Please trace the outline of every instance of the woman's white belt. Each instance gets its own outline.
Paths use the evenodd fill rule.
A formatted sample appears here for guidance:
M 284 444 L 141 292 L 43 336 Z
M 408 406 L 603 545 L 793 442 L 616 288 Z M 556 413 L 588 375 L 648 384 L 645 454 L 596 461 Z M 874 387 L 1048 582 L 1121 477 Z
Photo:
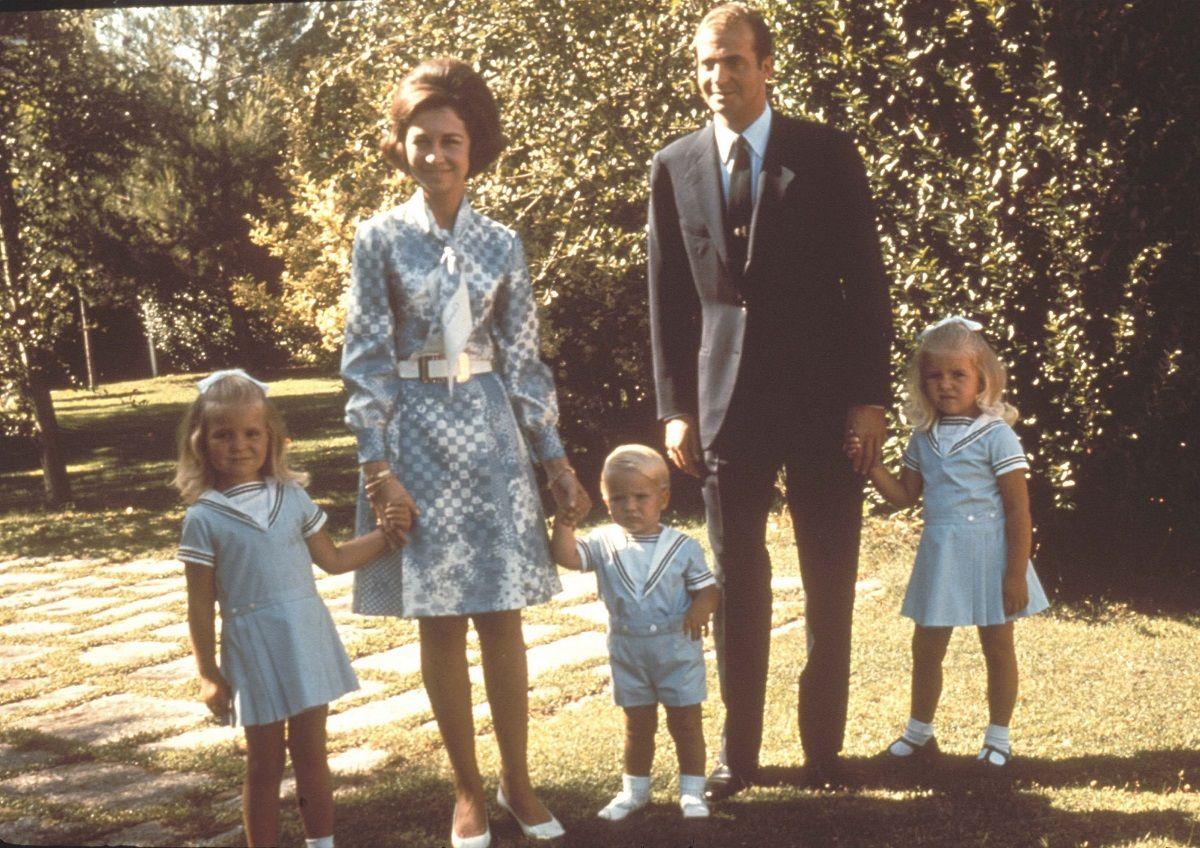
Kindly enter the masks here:
M 441 354 L 421 354 L 409 359 L 398 361 L 397 366 L 398 376 L 404 379 L 418 379 L 424 382 L 431 382 L 445 380 L 450 376 L 451 370 L 447 361 Z M 465 353 L 459 355 L 455 377 L 458 382 L 464 382 L 474 375 L 492 372 L 494 369 L 491 361 L 471 357 Z

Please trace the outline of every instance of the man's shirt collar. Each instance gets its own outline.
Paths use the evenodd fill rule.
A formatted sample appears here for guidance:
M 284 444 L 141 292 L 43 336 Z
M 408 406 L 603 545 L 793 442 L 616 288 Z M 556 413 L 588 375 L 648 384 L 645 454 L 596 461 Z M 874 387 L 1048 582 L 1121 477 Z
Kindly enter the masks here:
M 769 138 L 772 115 L 772 110 L 768 103 L 760 115 L 740 134 L 745 138 L 751 149 L 760 161 L 763 159 Z M 733 131 L 719 121 L 713 120 L 716 141 L 721 161 L 725 163 L 729 161 L 732 148 L 739 134 Z

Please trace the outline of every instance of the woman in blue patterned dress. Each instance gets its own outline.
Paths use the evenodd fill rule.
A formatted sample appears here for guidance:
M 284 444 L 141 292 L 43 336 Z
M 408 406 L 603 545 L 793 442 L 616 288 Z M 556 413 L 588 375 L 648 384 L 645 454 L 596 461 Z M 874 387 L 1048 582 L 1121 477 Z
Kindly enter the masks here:
M 520 610 L 547 600 L 561 588 L 550 556 L 532 462 L 541 463 L 558 507 L 582 518 L 591 504 L 567 462 L 557 431 L 557 404 L 551 371 L 540 359 L 536 311 L 521 241 L 511 230 L 473 210 L 466 198 L 466 180 L 494 162 L 503 146 L 496 105 L 484 81 L 470 66 L 456 60 L 435 58 L 416 67 L 396 88 L 382 150 L 387 160 L 412 176 L 419 190 L 406 202 L 360 223 L 355 237 L 342 369 L 349 396 L 345 419 L 357 438 L 362 477 L 358 509 L 359 531 L 370 529 L 389 506 L 406 508 L 411 519 L 386 527 L 403 549 L 356 573 L 353 609 L 358 613 L 418 618 L 423 678 L 455 776 L 456 799 L 451 844 L 481 848 L 490 842 L 486 803 L 476 759 L 466 647 L 468 618 L 478 631 L 485 683 L 502 761 L 498 801 L 534 838 L 554 838 L 563 829 L 535 795 L 527 770 L 527 669 Z

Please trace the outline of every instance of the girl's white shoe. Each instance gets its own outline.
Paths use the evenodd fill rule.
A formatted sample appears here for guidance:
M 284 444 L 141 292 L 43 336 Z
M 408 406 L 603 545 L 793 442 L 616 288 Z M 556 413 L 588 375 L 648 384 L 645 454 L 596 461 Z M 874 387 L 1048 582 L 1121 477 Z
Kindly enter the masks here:
M 511 815 L 518 824 L 526 837 L 541 841 L 546 841 L 558 838 L 565 834 L 565 830 L 552 813 L 548 821 L 530 826 L 520 819 L 509 804 L 502 787 L 498 786 L 496 799 L 499 806 Z

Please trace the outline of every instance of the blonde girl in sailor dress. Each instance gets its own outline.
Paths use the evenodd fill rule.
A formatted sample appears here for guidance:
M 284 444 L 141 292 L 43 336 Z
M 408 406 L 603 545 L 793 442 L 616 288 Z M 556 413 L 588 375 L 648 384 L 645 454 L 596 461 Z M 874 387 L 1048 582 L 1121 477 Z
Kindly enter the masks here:
M 609 821 L 620 821 L 648 804 L 658 704 L 664 705 L 679 764 L 679 803 L 684 818 L 706 818 L 710 812 L 704 797 L 705 746 L 702 723 L 702 704 L 706 697 L 706 676 L 702 640 L 721 594 L 697 541 L 659 521 L 669 499 L 669 473 L 662 455 L 645 445 L 622 445 L 606 458 L 600 485 L 613 523 L 595 529 L 577 540 L 574 521 L 566 514 L 556 516 L 551 546 L 556 563 L 567 568 L 594 572 L 609 616 L 608 643 L 615 702 L 625 710 L 626 726 L 622 789 L 597 815 Z
M 188 506 L 178 556 L 186 565 L 189 631 L 201 681 L 201 697 L 217 718 L 244 727 L 248 763 L 242 801 L 248 845 L 278 845 L 279 796 L 286 749 L 292 754 L 300 810 L 309 848 L 333 848 L 333 798 L 325 745 L 327 703 L 359 686 L 327 609 L 316 591 L 312 562 L 331 574 L 352 570 L 387 551 L 387 540 L 380 530 L 335 547 L 323 527 L 326 516 L 301 488 L 306 476 L 288 470 L 283 419 L 266 398 L 267 387 L 239 370 L 215 373 L 199 383 L 200 392 L 181 425 L 176 484 Z M 221 663 L 215 657 L 214 602 L 221 606 Z
M 989 721 L 977 761 L 989 773 L 1004 769 L 1012 757 L 1008 730 L 1018 690 L 1018 669 L 1013 640 L 1013 620 L 1042 611 L 1049 605 L 1030 561 L 1032 537 L 1026 474 L 1029 465 L 1012 425 L 1017 411 L 1003 400 L 1005 369 L 980 332 L 980 324 L 954 315 L 924 330 L 909 368 L 907 416 L 915 427 L 903 455 L 903 467 L 898 478 L 879 463 L 868 474 L 881 494 L 895 506 L 909 507 L 923 497 L 923 530 L 901 614 L 914 619 L 911 715 L 903 733 L 884 753 L 898 762 L 928 763 L 939 753 L 932 723 L 942 688 L 942 665 L 953 626 L 976 625 L 986 662 Z M 858 440 L 850 436 L 845 447 L 853 458 L 859 451 Z
M 557 430 L 557 403 L 551 371 L 540 361 L 537 315 L 521 241 L 515 232 L 475 211 L 466 198 L 466 181 L 493 162 L 504 145 L 496 105 L 486 84 L 470 66 L 450 58 L 420 63 L 396 88 L 383 150 L 386 159 L 412 177 L 418 189 L 407 202 L 364 221 L 355 233 L 342 365 L 347 391 L 346 422 L 357 438 L 362 477 L 358 516 L 360 532 L 381 523 L 402 550 L 355 574 L 354 611 L 418 619 L 423 678 L 454 774 L 456 799 L 449 842 L 457 848 L 484 848 L 491 840 L 483 781 L 477 765 L 466 641 L 469 620 L 478 632 L 483 671 L 502 763 L 495 800 L 535 840 L 553 839 L 564 830 L 535 794 L 527 768 L 527 669 L 520 610 L 547 600 L 562 588 L 550 559 L 533 462 L 542 465 L 558 506 L 581 518 L 591 505 L 568 464 Z M 388 506 L 404 513 L 397 522 L 385 519 Z

